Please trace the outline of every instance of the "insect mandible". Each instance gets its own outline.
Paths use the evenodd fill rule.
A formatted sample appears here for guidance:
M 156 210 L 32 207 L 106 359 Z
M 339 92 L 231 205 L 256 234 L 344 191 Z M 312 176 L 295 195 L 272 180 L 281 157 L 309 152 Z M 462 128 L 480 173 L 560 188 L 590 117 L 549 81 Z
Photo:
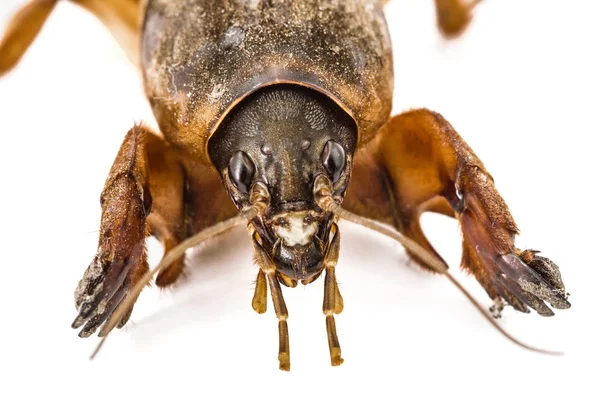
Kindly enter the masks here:
M 422 232 L 418 218 L 425 210 L 457 218 L 463 233 L 463 267 L 473 274 L 494 301 L 491 314 L 497 317 L 506 303 L 522 313 L 533 309 L 543 316 L 570 307 L 557 265 L 534 251 L 515 248 L 514 241 L 518 228 L 483 164 L 442 115 L 422 108 L 391 117 L 393 75 L 391 45 L 383 10 L 384 0 L 227 1 L 207 0 L 157 0 L 137 1 L 80 0 L 75 2 L 97 15 L 113 32 L 143 74 L 146 93 L 163 136 L 142 125 L 135 125 L 126 135 L 101 194 L 102 215 L 98 251 L 74 291 L 78 313 L 72 325 L 85 338 L 98 331 L 103 343 L 109 332 L 127 323 L 138 295 L 155 274 L 158 287 L 173 285 L 184 270 L 184 250 L 240 224 L 247 224 L 259 268 L 252 306 L 257 313 L 265 313 L 270 290 L 279 329 L 279 368 L 290 370 L 287 310 L 280 287 L 314 282 L 323 272 L 325 289 L 323 305 L 332 366 L 343 363 L 333 315 L 343 311 L 343 302 L 334 272 L 340 249 L 339 219 L 347 219 L 398 240 L 419 265 L 445 275 L 460 288 L 499 330 L 491 316 L 460 287 Z M 32 42 L 59 0 L 34 0 L 24 7 L 13 19 L 0 45 L 0 75 L 11 69 Z M 458 0 L 436 0 L 439 28 L 448 37 L 459 35 L 468 24 L 475 1 L 467 7 Z M 153 271 L 148 268 L 144 242 L 151 233 L 165 246 L 165 257 Z

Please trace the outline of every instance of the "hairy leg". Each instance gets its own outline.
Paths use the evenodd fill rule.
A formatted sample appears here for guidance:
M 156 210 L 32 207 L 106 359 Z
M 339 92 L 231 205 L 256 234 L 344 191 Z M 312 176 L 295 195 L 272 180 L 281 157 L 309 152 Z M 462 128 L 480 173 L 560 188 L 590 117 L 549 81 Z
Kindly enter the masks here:
M 441 115 L 424 109 L 407 112 L 392 118 L 379 134 L 377 141 L 357 154 L 353 171 L 354 175 L 343 207 L 357 214 L 389 224 L 439 257 L 421 230 L 419 220 L 422 212 L 431 211 L 454 216 L 460 221 L 463 235 L 463 250 L 462 267 L 473 274 L 491 297 L 499 305 L 501 298 L 520 312 L 528 312 L 531 307 L 542 315 L 554 315 L 546 303 L 555 308 L 569 308 L 565 291 L 558 268 L 553 262 L 531 250 L 522 250 L 515 247 L 514 239 L 519 230 L 506 204 L 495 188 L 493 179 L 479 159 L 453 128 Z
M 145 247 L 145 240 L 150 233 L 163 243 L 166 254 L 192 235 L 238 214 L 222 185 L 217 173 L 209 168 L 182 157 L 161 138 L 143 126 L 135 126 L 127 134 L 111 169 L 101 196 L 102 214 L 99 244 L 97 253 L 76 289 L 75 298 L 79 314 L 73 324 L 74 329 L 85 325 L 79 335 L 83 337 L 89 336 L 108 319 L 133 286 L 148 272 Z M 160 272 L 156 278 L 157 287 L 165 287 L 175 283 L 182 274 L 185 265 L 183 256 L 176 259 Z M 127 310 L 117 327 L 121 327 L 128 321 L 133 305 Z
M 148 269 L 146 258 L 145 241 L 148 232 L 146 219 L 152 207 L 152 199 L 149 189 L 148 159 L 146 151 L 146 146 L 149 136 L 153 134 L 141 126 L 135 126 L 127 133 L 105 183 L 101 196 L 102 215 L 97 254 L 85 272 L 75 291 L 75 302 L 79 313 L 73 324 L 73 328 L 78 328 L 85 324 L 79 335 L 87 338 L 104 322 L 125 295 L 130 285 L 134 284 Z M 123 326 L 129 317 L 130 310 L 118 325 Z
M 176 156 L 162 139 L 143 126 L 135 126 L 127 134 L 114 162 L 101 195 L 102 215 L 97 253 L 75 290 L 75 300 L 79 313 L 73 324 L 74 329 L 84 326 L 80 333 L 82 337 L 90 336 L 112 313 L 130 289 L 148 270 L 145 245 L 146 236 L 151 232 L 161 240 L 167 251 L 184 239 L 179 230 L 183 220 L 183 196 L 185 183 L 183 169 Z M 119 324 L 119 328 L 126 323 L 131 312 L 130 308 Z M 172 265 L 172 269 L 180 269 L 184 262 L 180 259 Z

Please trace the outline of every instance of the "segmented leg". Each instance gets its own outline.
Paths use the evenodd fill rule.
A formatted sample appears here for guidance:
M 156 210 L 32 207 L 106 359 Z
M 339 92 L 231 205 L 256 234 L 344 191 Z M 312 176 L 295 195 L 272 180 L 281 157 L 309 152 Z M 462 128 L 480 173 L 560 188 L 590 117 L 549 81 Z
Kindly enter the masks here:
M 75 300 L 79 313 L 73 324 L 73 328 L 83 327 L 80 337 L 89 337 L 108 318 L 129 290 L 148 270 L 145 247 L 145 240 L 150 230 L 160 239 L 168 250 L 185 238 L 178 235 L 178 228 L 182 225 L 183 213 L 184 174 L 175 154 L 169 149 L 165 142 L 143 126 L 136 126 L 128 132 L 112 167 L 101 195 L 102 213 L 98 251 L 75 290 Z M 179 260 L 171 266 L 177 271 L 169 276 L 177 276 L 184 260 Z M 119 323 L 121 328 L 128 320 L 131 309 Z
M 19 61 L 38 35 L 47 19 L 60 0 L 30 0 L 30 2 L 20 9 L 13 17 L 9 23 L 5 33 L 0 42 L 0 76 L 12 69 Z M 89 10 L 105 24 L 126 52 L 131 61 L 137 64 L 139 59 L 138 40 L 139 31 L 141 24 L 141 11 L 140 0 L 70 0 L 73 2 Z
M 463 250 L 462 267 L 472 273 L 496 303 L 501 298 L 520 312 L 529 312 L 529 306 L 545 317 L 554 314 L 545 302 L 554 308 L 562 309 L 569 307 L 558 267 L 551 261 L 530 250 L 521 250 L 515 247 L 514 238 L 518 229 L 506 204 L 495 188 L 492 178 L 476 155 L 442 116 L 425 109 L 419 109 L 396 116 L 384 127 L 377 141 L 357 155 L 353 172 L 353 179 L 344 203 L 345 208 L 360 215 L 392 225 L 439 258 L 421 230 L 419 219 L 423 211 L 433 211 L 455 216 L 460 222 L 463 235 Z

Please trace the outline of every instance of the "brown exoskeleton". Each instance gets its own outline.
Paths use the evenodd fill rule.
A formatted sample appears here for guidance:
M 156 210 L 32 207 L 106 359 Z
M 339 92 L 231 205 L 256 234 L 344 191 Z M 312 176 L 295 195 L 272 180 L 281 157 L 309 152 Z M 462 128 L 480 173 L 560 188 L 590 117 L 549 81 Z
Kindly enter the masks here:
M 76 2 L 91 10 L 110 26 L 126 48 L 141 31 L 141 65 L 147 93 L 164 139 L 140 124 L 128 132 L 101 195 L 103 213 L 98 251 L 76 290 L 77 316 L 73 324 L 85 338 L 100 328 L 101 337 L 126 323 L 139 293 L 153 275 L 146 263 L 144 240 L 150 232 L 162 241 L 168 253 L 157 268 L 156 284 L 164 288 L 177 280 L 183 269 L 183 250 L 239 223 L 247 223 L 260 268 L 252 307 L 258 312 L 265 312 L 269 285 L 279 323 L 281 369 L 290 369 L 286 311 L 280 285 L 309 284 L 325 271 L 324 312 L 333 366 L 343 362 L 333 317 L 344 308 L 334 274 L 340 247 L 339 217 L 351 220 L 399 240 L 422 266 L 452 277 L 421 231 L 418 216 L 428 210 L 458 218 L 463 232 L 463 267 L 472 272 L 496 303 L 493 313 L 498 313 L 505 302 L 526 313 L 531 308 L 543 315 L 553 315 L 551 308 L 566 308 L 570 306 L 556 265 L 532 251 L 514 248 L 516 225 L 483 165 L 443 117 L 424 108 L 390 118 L 393 81 L 391 48 L 380 1 L 354 0 L 259 1 L 151 0 L 141 6 L 137 1 L 84 0 Z M 0 46 L 0 73 L 12 67 L 39 30 L 57 1 L 34 1 L 16 16 Z M 461 33 L 469 19 L 469 8 L 456 1 L 437 1 L 440 28 L 449 36 Z M 128 53 L 137 61 L 136 46 Z

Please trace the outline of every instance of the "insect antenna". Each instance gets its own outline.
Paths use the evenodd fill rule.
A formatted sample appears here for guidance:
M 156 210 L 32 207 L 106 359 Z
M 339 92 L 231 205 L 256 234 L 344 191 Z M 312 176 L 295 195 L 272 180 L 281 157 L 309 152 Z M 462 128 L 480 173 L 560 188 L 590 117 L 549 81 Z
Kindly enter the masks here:
M 493 325 L 495 329 L 513 343 L 521 347 L 531 351 L 548 355 L 560 356 L 565 354 L 562 352 L 543 349 L 528 345 L 522 342 L 513 336 L 501 327 L 486 310 L 455 278 L 448 270 L 445 264 L 422 247 L 416 242 L 397 231 L 373 220 L 355 214 L 344 209 L 335 201 L 330 180 L 324 175 L 319 175 L 315 180 L 314 190 L 315 200 L 320 207 L 325 210 L 333 213 L 341 218 L 368 228 L 394 239 L 404 246 L 406 249 L 417 257 L 433 270 L 447 277 L 467 298 L 484 317 Z

